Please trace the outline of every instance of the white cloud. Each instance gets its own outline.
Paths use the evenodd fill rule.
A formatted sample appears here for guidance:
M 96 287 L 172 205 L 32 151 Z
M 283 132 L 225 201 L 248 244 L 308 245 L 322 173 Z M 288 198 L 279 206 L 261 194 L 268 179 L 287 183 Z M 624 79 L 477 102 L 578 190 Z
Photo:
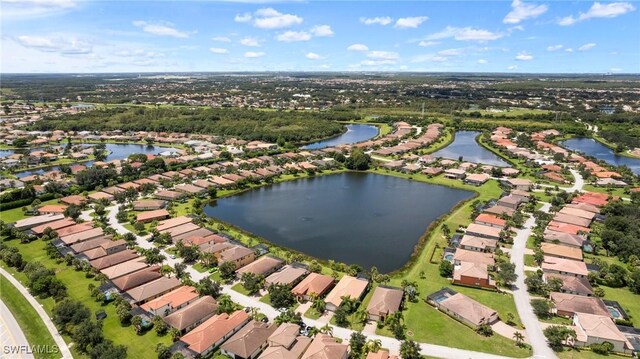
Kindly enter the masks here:
M 519 61 L 528 61 L 533 60 L 534 56 L 529 53 L 525 52 L 527 51 L 522 51 L 516 55 L 515 59 Z
M 583 45 L 578 48 L 578 51 L 588 51 L 594 48 L 597 45 L 594 43 L 588 43 Z
M 151 23 L 141 20 L 137 20 L 133 21 L 133 25 L 140 28 L 145 32 L 155 35 L 162 36 L 166 36 L 178 38 L 189 38 L 189 33 L 182 31 L 177 30 L 172 24 L 168 23 Z
M 122 57 L 132 57 L 151 58 L 155 58 L 164 56 L 163 54 L 155 52 L 142 50 L 143 49 L 138 49 L 133 51 L 127 50 L 123 50 L 117 51 L 113 53 L 115 56 Z
M 509 70 L 517 70 L 518 68 L 518 66 L 516 65 L 511 65 L 506 68 Z
M 329 25 L 320 25 L 312 28 L 310 31 L 314 36 L 319 37 L 327 37 L 332 36 L 335 34 L 334 33 Z
M 418 55 L 411 58 L 411 62 L 413 63 L 432 62 L 436 62 L 440 63 L 448 61 L 448 59 L 446 56 L 442 56 L 431 54 L 426 54 L 424 55 Z
M 40 36 L 22 35 L 17 38 L 17 40 L 22 46 L 45 52 L 54 52 L 66 55 L 83 55 L 92 53 L 92 46 L 88 43 L 84 41 L 66 37 L 67 36 L 54 37 Z
M 2 0 L 2 8 L 1 15 L 6 21 L 13 20 L 17 20 L 25 18 L 33 18 L 59 14 L 63 13 L 72 9 L 77 6 L 77 2 L 74 0 Z
M 212 53 L 217 54 L 226 54 L 228 53 L 228 49 L 224 48 L 217 48 L 213 47 L 209 49 Z
M 390 17 L 387 16 L 385 17 L 363 18 L 365 17 L 360 18 L 360 22 L 366 25 L 370 25 L 377 24 L 384 26 L 391 24 L 394 20 Z
M 348 47 L 347 46 L 347 50 L 352 51 L 368 51 L 369 49 L 366 45 L 362 44 L 353 44 Z
M 509 28 L 508 29 L 508 30 L 510 33 L 517 30 L 518 31 L 523 31 L 525 30 L 524 26 L 520 25 L 515 25 L 517 26 L 513 26 Z
M 572 48 L 567 48 L 566 47 L 565 52 L 569 52 L 570 53 L 574 51 Z
M 503 37 L 502 33 L 496 33 L 483 29 L 468 27 L 461 28 L 457 27 L 447 26 L 444 30 L 427 36 L 426 40 L 436 40 L 448 38 L 453 38 L 459 41 L 477 41 L 482 42 L 496 40 Z
M 266 54 L 263 52 L 258 52 L 248 51 L 250 52 L 245 52 L 244 57 L 247 58 L 255 58 L 262 57 Z
M 296 15 L 290 14 L 283 14 L 272 8 L 264 8 L 256 11 L 255 16 L 253 23 L 255 27 L 266 29 L 278 29 L 285 28 L 301 24 L 304 19 Z
M 323 57 L 316 53 L 310 52 L 305 55 L 306 59 L 317 60 L 323 59 Z
M 240 44 L 251 47 L 259 47 L 260 45 L 260 43 L 258 39 L 250 37 L 246 37 L 240 40 Z
M 360 64 L 364 66 L 374 66 L 387 65 L 391 65 L 396 64 L 396 61 L 394 60 L 363 60 Z
M 525 3 L 520 0 L 514 0 L 511 5 L 512 9 L 505 17 L 503 20 L 504 23 L 509 24 L 515 24 L 519 23 L 524 20 L 531 18 L 535 18 L 545 13 L 548 9 L 548 5 L 539 5 L 529 4 Z
M 385 60 L 398 60 L 400 56 L 397 52 L 383 51 L 375 50 L 367 53 L 367 57 L 372 59 Z
M 217 37 L 213 37 L 212 40 L 215 41 L 228 43 L 232 41 L 229 37 L 223 36 L 215 36 Z
M 285 32 L 280 34 L 276 36 L 276 40 L 283 42 L 295 42 L 308 41 L 311 39 L 311 35 L 308 33 L 303 31 L 301 32 L 291 31 L 287 31 Z
M 438 54 L 444 56 L 456 56 L 464 54 L 462 49 L 447 49 L 445 50 L 438 51 Z
M 488 62 L 488 60 L 484 59 L 481 59 L 477 60 L 477 63 L 480 64 L 487 64 Z
M 252 19 L 252 15 L 249 13 L 246 13 L 242 14 L 237 14 L 234 18 L 234 20 L 235 22 L 244 23 L 250 22 Z
M 397 28 L 416 28 L 419 26 L 429 18 L 426 16 L 419 16 L 417 17 L 412 17 L 400 18 L 396 21 L 395 26 Z
M 558 51 L 564 47 L 562 44 L 557 44 L 559 45 L 554 45 L 548 46 L 546 50 L 550 52 Z
M 612 67 L 608 70 L 611 72 L 622 72 L 623 70 L 622 68 Z
M 603 4 L 599 2 L 594 2 L 590 9 L 585 13 L 581 13 L 577 16 L 572 16 L 572 15 L 564 17 L 558 20 L 558 24 L 562 26 L 567 26 L 572 25 L 578 22 L 594 18 L 613 18 L 637 10 L 630 2 L 612 2 Z
M 419 46 L 424 47 L 434 46 L 440 44 L 440 42 L 434 41 L 425 41 L 423 40 L 418 43 Z

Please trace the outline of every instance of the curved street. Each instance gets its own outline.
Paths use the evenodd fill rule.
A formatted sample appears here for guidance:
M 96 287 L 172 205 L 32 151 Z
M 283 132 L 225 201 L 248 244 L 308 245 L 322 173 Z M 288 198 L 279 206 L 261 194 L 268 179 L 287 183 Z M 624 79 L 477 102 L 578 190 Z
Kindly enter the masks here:
M 68 346 L 47 314 L 40 304 L 28 291 L 25 287 L 8 272 L 2 268 L 0 268 L 0 274 L 15 286 L 35 310 L 43 321 L 58 347 L 63 358 L 71 358 L 72 356 Z M 37 345 L 41 343 L 31 343 Z
M 2 358 L 22 358 L 27 359 L 34 358 L 34 356 L 28 352 L 29 344 L 24 333 L 8 308 L 1 300 L 0 302 L 0 343 L 2 352 L 5 356 Z

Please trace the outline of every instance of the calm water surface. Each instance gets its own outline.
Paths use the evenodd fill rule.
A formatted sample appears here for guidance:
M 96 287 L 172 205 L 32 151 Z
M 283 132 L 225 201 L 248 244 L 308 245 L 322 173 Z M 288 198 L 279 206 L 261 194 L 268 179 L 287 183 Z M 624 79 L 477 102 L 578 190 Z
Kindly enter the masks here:
M 511 165 L 492 152 L 486 149 L 476 142 L 475 138 L 482 133 L 475 131 L 457 131 L 453 142 L 444 148 L 433 153 L 432 156 L 456 160 L 462 157 L 464 161 L 486 164 L 494 166 L 507 167 Z
M 573 151 L 577 151 L 604 161 L 612 165 L 619 166 L 627 165 L 635 174 L 640 174 L 640 160 L 618 155 L 614 151 L 591 138 L 581 137 L 579 138 L 573 138 L 561 142 L 561 145 Z
M 399 268 L 406 263 L 419 239 L 431 222 L 448 211 L 457 203 L 472 196 L 472 192 L 381 175 L 362 173 L 345 173 L 286 182 L 256 189 L 234 196 L 217 200 L 215 204 L 204 207 L 206 214 L 243 228 L 274 243 L 323 259 L 331 259 L 349 264 L 358 264 L 367 269 L 374 265 L 382 272 L 389 272 Z
M 318 149 L 340 145 L 349 144 L 365 141 L 374 137 L 378 134 L 378 128 L 372 125 L 356 124 L 347 125 L 347 132 L 339 136 L 322 141 L 312 143 L 301 148 L 311 150 Z

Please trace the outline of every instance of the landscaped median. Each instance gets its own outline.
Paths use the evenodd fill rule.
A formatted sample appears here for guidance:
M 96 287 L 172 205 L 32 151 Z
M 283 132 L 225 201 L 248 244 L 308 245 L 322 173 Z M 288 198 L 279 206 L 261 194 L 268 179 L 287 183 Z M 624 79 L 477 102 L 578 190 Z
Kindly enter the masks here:
M 43 358 L 60 358 L 62 354 L 53 352 L 57 347 L 54 340 L 43 321 L 28 301 L 10 281 L 0 275 L 0 299 L 9 309 L 15 318 L 30 345 L 45 348 L 49 348 L 52 352 L 49 353 L 36 351 L 33 352 L 34 357 L 38 359 Z

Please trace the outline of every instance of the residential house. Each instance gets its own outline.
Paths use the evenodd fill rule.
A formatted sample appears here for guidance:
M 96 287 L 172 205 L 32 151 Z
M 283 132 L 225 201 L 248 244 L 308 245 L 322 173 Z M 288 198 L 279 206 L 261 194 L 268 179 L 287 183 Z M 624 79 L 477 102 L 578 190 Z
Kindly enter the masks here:
M 179 279 L 175 278 L 160 277 L 160 278 L 128 290 L 126 293 L 131 299 L 134 304 L 141 304 L 156 298 L 182 285 Z
M 574 260 L 581 261 L 583 260 L 582 250 L 578 248 L 554 243 L 545 242 L 541 244 L 540 248 L 545 255 L 555 257 Z
M 384 321 L 386 317 L 400 310 L 404 296 L 404 292 L 403 289 L 387 287 L 380 285 L 375 288 L 375 289 L 367 307 L 368 320 L 380 321 Z
M 475 329 L 484 324 L 491 325 L 499 320 L 498 313 L 494 310 L 485 306 L 474 300 L 460 293 L 458 293 L 448 288 L 445 288 L 428 296 L 427 301 L 441 311 L 468 326 Z
M 338 343 L 336 339 L 326 334 L 317 334 L 300 359 L 348 359 L 348 345 L 343 343 Z
M 607 342 L 613 344 L 613 351 L 623 353 L 629 353 L 633 348 L 627 339 L 616 326 L 612 319 L 607 315 L 598 315 L 583 313 L 576 313 L 573 318 L 573 328 L 577 335 L 574 345 L 581 346 L 589 346 L 593 344 L 600 344 Z
M 500 238 L 500 234 L 502 230 L 499 228 L 479 224 L 475 223 L 471 223 L 465 230 L 465 234 L 473 236 L 497 240 L 501 239 Z
M 213 316 L 185 335 L 180 339 L 195 356 L 205 357 L 244 326 L 249 320 L 248 314 L 243 311 L 237 311 L 229 315 L 225 313 Z
M 183 308 L 196 301 L 200 297 L 195 287 L 187 286 L 182 286 L 170 292 L 143 304 L 141 308 L 154 316 L 159 316 L 164 317 L 174 312 Z
M 252 250 L 242 246 L 235 245 L 230 248 L 223 251 L 215 254 L 219 264 L 222 264 L 227 262 L 231 262 L 235 264 L 236 268 L 240 268 L 254 261 L 255 257 L 255 252 Z
M 177 329 L 182 333 L 188 332 L 210 318 L 217 313 L 218 305 L 217 301 L 210 296 L 204 296 L 199 298 L 198 298 L 182 309 L 178 309 L 164 317 L 164 321 L 170 326 Z M 151 304 L 149 307 L 145 307 L 146 303 L 141 307 L 144 309 L 148 308 L 152 311 L 162 310 L 163 306 L 154 310 L 155 304 Z M 156 301 L 154 300 L 148 303 Z
M 305 278 L 297 285 L 292 289 L 293 294 L 300 300 L 310 300 L 313 296 L 320 297 L 327 293 L 334 285 L 334 279 L 330 276 L 324 275 L 316 273 L 311 273 Z
M 480 174 L 471 174 L 466 176 L 464 180 L 465 183 L 473 185 L 479 186 L 485 183 L 491 178 L 488 174 L 482 173 Z
M 257 357 L 268 344 L 267 339 L 274 333 L 277 328 L 277 324 L 269 324 L 253 320 L 249 322 L 220 346 L 221 353 L 229 356 L 235 359 L 252 359 Z
M 494 252 L 497 247 L 497 241 L 493 239 L 484 238 L 465 234 L 462 238 L 460 242 L 459 248 L 467 250 L 475 251 L 480 252 Z
M 468 262 L 462 262 L 454 267 L 453 278 L 453 283 L 460 285 L 478 287 L 490 289 L 496 289 L 496 283 L 489 275 L 487 265 L 488 264 Z
M 286 265 L 281 269 L 273 273 L 264 279 L 267 286 L 275 284 L 284 284 L 293 286 L 297 284 L 308 274 L 308 270 L 306 268 L 290 265 Z
M 119 290 L 124 291 L 134 288 L 157 279 L 161 277 L 160 270 L 160 266 L 151 266 L 122 276 L 111 281 Z
M 589 297 L 593 295 L 593 288 L 588 279 L 584 277 L 578 277 L 548 272 L 543 274 L 543 280 L 548 283 L 554 278 L 559 279 L 562 283 L 560 288 L 560 292 L 565 293 Z
M 265 277 L 269 275 L 279 269 L 283 265 L 284 261 L 278 258 L 273 257 L 269 256 L 264 256 L 256 260 L 237 270 L 237 274 L 240 278 L 244 273 L 251 273 L 257 275 L 261 275 Z
M 105 275 L 108 279 L 112 280 L 118 278 L 122 276 L 148 267 L 148 266 L 144 261 L 144 257 L 138 257 L 131 260 L 117 264 L 107 268 L 102 269 L 101 273 Z
M 116 253 L 93 260 L 89 262 L 91 266 L 99 270 L 110 267 L 123 262 L 129 261 L 140 256 L 133 250 L 125 250 Z
M 554 311 L 556 315 L 566 317 L 572 317 L 577 313 L 583 313 L 606 316 L 611 316 L 604 302 L 599 297 L 588 297 L 564 293 L 552 292 L 550 295 L 550 299 L 554 304 Z
M 156 209 L 158 210 L 153 210 L 140 213 L 137 214 L 136 219 L 137 223 L 147 223 L 155 221 L 162 220 L 166 219 L 170 217 L 170 213 L 165 209 Z
M 298 334 L 300 329 L 299 325 L 292 323 L 282 323 L 269 337 L 267 340 L 268 345 L 267 347 L 258 358 L 261 359 L 299 359 L 305 351 L 312 341 L 312 339 Z
M 588 273 L 588 270 L 584 262 L 566 259 L 559 258 L 555 257 L 545 256 L 542 265 L 541 265 L 543 272 L 555 273 L 574 276 L 577 277 L 587 277 Z
M 493 254 L 489 253 L 480 252 L 465 250 L 466 249 L 457 248 L 454 254 L 454 265 L 461 265 L 462 262 L 468 262 L 482 264 L 492 267 L 495 265 L 495 259 L 493 258 Z
M 351 299 L 360 300 L 366 292 L 369 285 L 369 281 L 365 279 L 344 275 L 327 296 L 325 299 L 326 309 L 330 311 L 336 311 L 343 301 L 344 296 Z
M 486 213 L 481 213 L 474 219 L 474 223 L 481 225 L 499 228 L 500 229 L 504 228 L 506 225 L 506 220 L 499 217 L 498 216 Z
M 166 205 L 166 201 L 160 200 L 154 200 L 144 199 L 142 200 L 138 200 L 133 203 L 133 210 L 138 211 L 149 211 L 163 209 Z

